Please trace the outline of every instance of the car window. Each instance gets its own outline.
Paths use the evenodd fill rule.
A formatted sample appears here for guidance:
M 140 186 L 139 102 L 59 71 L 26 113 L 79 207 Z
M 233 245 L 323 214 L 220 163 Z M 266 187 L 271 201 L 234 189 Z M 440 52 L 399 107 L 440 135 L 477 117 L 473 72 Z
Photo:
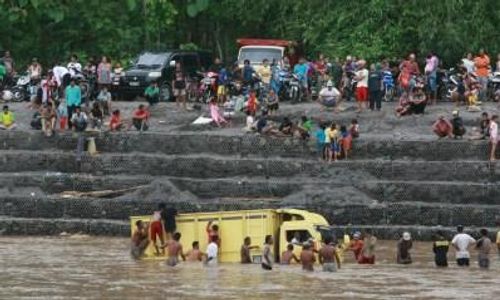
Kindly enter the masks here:
M 139 68 L 143 67 L 144 68 L 157 68 L 162 66 L 166 63 L 167 57 L 163 54 L 143 53 L 145 54 L 140 55 L 138 59 L 136 64 Z
M 182 61 L 183 66 L 185 71 L 188 75 L 194 75 L 198 69 L 199 68 L 198 57 L 196 54 L 187 54 L 183 56 Z

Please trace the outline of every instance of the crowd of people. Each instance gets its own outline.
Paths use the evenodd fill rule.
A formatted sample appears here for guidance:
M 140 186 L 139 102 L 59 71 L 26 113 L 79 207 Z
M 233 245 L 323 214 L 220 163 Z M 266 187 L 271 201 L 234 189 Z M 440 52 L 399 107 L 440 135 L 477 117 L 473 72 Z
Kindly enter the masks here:
M 182 236 L 176 229 L 175 217 L 177 213 L 176 209 L 161 203 L 158 208 L 153 214 L 151 223 L 147 223 L 140 220 L 136 221 L 131 243 L 131 252 L 133 257 L 137 259 L 142 257 L 147 247 L 152 244 L 155 249 L 155 256 L 167 255 L 166 264 L 173 267 L 181 261 L 200 262 L 213 266 L 217 264 L 222 242 L 220 236 L 219 226 L 211 221 L 206 224 L 207 248 L 205 252 L 201 251 L 199 241 L 193 241 L 191 250 L 185 251 L 180 241 Z M 377 248 L 377 239 L 369 228 L 362 233 L 358 231 L 342 239 L 348 243 L 339 243 L 331 236 L 324 236 L 320 246 L 311 238 L 301 243 L 300 236 L 296 235 L 289 241 L 284 251 L 280 254 L 280 264 L 289 265 L 293 262 L 301 264 L 303 270 L 313 271 L 315 263 L 319 262 L 325 272 L 333 272 L 341 268 L 342 262 L 341 253 L 345 254 L 352 252 L 354 260 L 359 264 L 375 264 Z M 450 242 L 441 230 L 435 233 L 432 249 L 435 265 L 439 267 L 448 267 L 448 252 L 451 247 L 455 249 L 456 264 L 461 267 L 466 267 L 470 265 L 471 249 L 476 248 L 479 268 L 488 269 L 490 265 L 490 255 L 494 248 L 494 244 L 489 237 L 488 229 L 481 229 L 479 239 L 475 239 L 470 235 L 464 232 L 464 226 L 458 225 L 456 233 Z M 266 235 L 263 246 L 252 245 L 251 237 L 245 237 L 240 248 L 240 263 L 245 264 L 253 263 L 251 250 L 262 250 L 261 265 L 264 270 L 272 270 L 275 262 L 273 235 Z M 413 264 L 411 253 L 413 242 L 410 232 L 403 232 L 396 245 L 395 263 L 400 264 Z M 496 244 L 500 256 L 500 231 L 497 235 Z M 299 257 L 295 254 L 294 249 L 297 245 L 301 250 Z

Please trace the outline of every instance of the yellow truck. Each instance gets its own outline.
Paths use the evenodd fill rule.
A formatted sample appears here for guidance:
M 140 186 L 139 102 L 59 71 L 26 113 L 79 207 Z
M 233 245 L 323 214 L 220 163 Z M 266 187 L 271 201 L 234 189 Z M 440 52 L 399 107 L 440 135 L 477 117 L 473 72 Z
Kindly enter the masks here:
M 208 235 L 206 229 L 208 222 L 211 221 L 219 226 L 219 235 L 221 242 L 219 253 L 219 262 L 240 262 L 240 250 L 245 237 L 250 237 L 254 246 L 259 246 L 259 248 L 251 250 L 251 257 L 253 262 L 257 263 L 261 261 L 263 243 L 266 235 L 272 235 L 274 239 L 274 253 L 276 261 L 280 260 L 282 252 L 286 250 L 287 244 L 294 243 L 294 252 L 298 255 L 301 250 L 300 244 L 312 239 L 315 248 L 319 249 L 321 242 L 326 235 L 334 236 L 333 230 L 323 216 L 303 210 L 295 209 L 265 209 L 259 210 L 225 211 L 180 214 L 176 217 L 177 231 L 181 233 L 181 242 L 186 253 L 191 247 L 192 242 L 198 241 L 201 250 L 205 252 L 208 242 Z M 150 243 L 144 254 L 143 259 L 165 259 L 162 255 L 155 255 L 154 245 Z M 139 220 L 148 223 L 152 220 L 152 216 L 130 216 L 131 233 L 135 232 L 135 223 Z M 341 253 L 349 241 L 344 238 L 339 243 Z

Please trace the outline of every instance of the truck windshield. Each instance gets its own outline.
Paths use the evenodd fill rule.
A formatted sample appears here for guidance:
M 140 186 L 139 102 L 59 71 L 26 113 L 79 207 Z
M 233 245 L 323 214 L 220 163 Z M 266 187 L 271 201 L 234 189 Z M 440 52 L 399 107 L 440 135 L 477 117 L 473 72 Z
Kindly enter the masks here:
M 149 69 L 158 68 L 165 64 L 167 59 L 167 57 L 163 54 L 146 53 L 139 56 L 136 65 L 138 68 Z
M 239 58 L 239 63 L 243 64 L 244 60 L 249 60 L 253 64 L 261 64 L 264 59 L 268 59 L 270 63 L 275 59 L 276 61 L 280 61 L 282 57 L 282 51 L 278 49 L 272 48 L 241 48 Z
M 336 235 L 335 233 L 333 229 L 333 228 L 326 226 L 318 226 L 317 229 L 321 236 L 321 239 L 324 241 L 327 236 L 331 237 L 336 244 L 337 241 Z

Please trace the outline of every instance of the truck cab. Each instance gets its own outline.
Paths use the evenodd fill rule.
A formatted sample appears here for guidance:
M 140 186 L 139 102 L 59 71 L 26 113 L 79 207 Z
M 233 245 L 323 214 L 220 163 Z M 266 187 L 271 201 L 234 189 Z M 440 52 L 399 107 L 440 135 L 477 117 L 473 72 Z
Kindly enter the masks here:
M 238 64 L 240 68 L 242 68 L 245 60 L 249 60 L 251 66 L 255 67 L 261 65 L 264 59 L 268 59 L 270 63 L 274 60 L 279 62 L 286 54 L 288 48 L 290 44 L 290 41 L 282 40 L 260 39 L 238 39 L 237 43 L 239 47 L 238 60 Z
M 174 77 L 175 67 L 176 63 L 180 62 L 187 76 L 192 78 L 196 77 L 197 71 L 201 71 L 208 68 L 212 60 L 210 53 L 203 51 L 194 51 L 173 50 L 162 52 L 143 52 L 132 62 L 132 66 L 124 71 L 124 75 L 120 79 L 119 86 L 116 88 L 119 98 L 130 100 L 138 96 L 142 96 L 146 88 L 154 81 L 158 82 L 160 90 L 160 101 L 169 101 L 172 97 L 172 88 L 171 83 Z

